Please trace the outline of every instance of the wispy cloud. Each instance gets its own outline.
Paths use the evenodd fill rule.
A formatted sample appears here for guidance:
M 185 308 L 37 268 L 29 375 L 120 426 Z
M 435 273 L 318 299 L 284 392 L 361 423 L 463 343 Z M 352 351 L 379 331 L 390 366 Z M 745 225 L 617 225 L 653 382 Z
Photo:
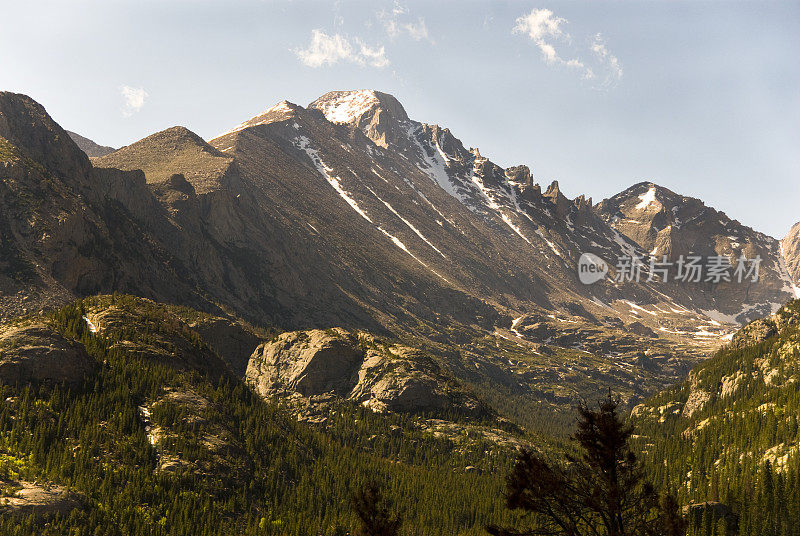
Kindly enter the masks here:
M 527 35 L 539 49 L 545 62 L 549 65 L 564 66 L 581 74 L 581 78 L 594 81 L 596 87 L 609 88 L 621 80 L 623 72 L 619 59 L 608 51 L 601 34 L 596 34 L 585 51 L 579 52 L 573 44 L 573 37 L 563 29 L 569 23 L 566 19 L 556 16 L 550 9 L 534 9 L 529 13 L 517 18 L 511 33 Z M 557 51 L 556 46 L 567 51 L 566 57 Z
M 513 29 L 513 33 L 523 33 L 528 35 L 538 47 L 542 53 L 546 62 L 550 64 L 563 61 L 557 54 L 554 46 L 548 41 L 552 40 L 569 39 L 569 35 L 564 33 L 561 28 L 562 24 L 567 23 L 566 19 L 556 17 L 552 11 L 548 9 L 533 9 L 530 13 L 516 19 L 516 23 Z
M 386 57 L 385 52 L 385 47 L 381 46 L 372 48 L 363 43 L 358 39 L 355 40 L 360 48 L 359 53 L 360 58 L 363 58 L 363 61 L 372 66 L 380 68 L 388 66 L 390 62 Z
M 130 117 L 141 110 L 145 103 L 145 101 L 149 95 L 144 88 L 139 87 L 139 88 L 124 85 L 119 88 L 124 101 L 124 106 L 122 110 L 123 117 Z
M 429 34 L 426 23 L 423 17 L 419 17 L 414 21 L 410 15 L 408 8 L 403 5 L 399 1 L 395 1 L 393 8 L 390 10 L 383 10 L 378 13 L 378 17 L 389 37 L 394 38 L 404 35 L 408 35 L 412 39 L 417 41 L 426 40 L 433 42 Z
M 344 35 L 338 33 L 330 35 L 319 29 L 312 30 L 310 44 L 305 48 L 298 48 L 293 51 L 304 65 L 314 68 L 345 62 L 380 68 L 388 66 L 390 63 L 385 53 L 385 47 L 381 45 L 373 47 L 369 46 L 357 37 L 352 39 Z
M 596 58 L 601 64 L 606 72 L 603 84 L 608 85 L 612 85 L 623 78 L 623 70 L 618 58 L 609 52 L 606 46 L 601 34 L 597 32 L 590 47 Z
M 402 25 L 403 28 L 408 34 L 412 39 L 419 41 L 425 39 L 430 39 L 425 21 L 422 17 L 419 17 L 416 23 L 410 22 Z

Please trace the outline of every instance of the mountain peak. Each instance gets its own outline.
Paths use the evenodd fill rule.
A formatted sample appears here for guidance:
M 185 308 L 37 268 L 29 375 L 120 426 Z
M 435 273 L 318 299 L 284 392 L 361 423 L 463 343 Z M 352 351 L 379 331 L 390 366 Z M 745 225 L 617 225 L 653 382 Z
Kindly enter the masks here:
M 309 108 L 319 109 L 331 123 L 360 123 L 361 118 L 366 115 L 373 116 L 377 112 L 384 111 L 396 120 L 401 122 L 410 120 L 399 100 L 389 94 L 373 90 L 354 90 L 350 91 L 330 91 L 309 104 Z
M 230 130 L 214 138 L 215 139 L 223 137 L 248 128 L 285 120 L 295 117 L 302 108 L 299 106 L 286 100 L 283 100 L 256 116 L 242 123 Z
M 642 181 L 633 185 L 616 195 L 615 198 L 641 198 L 642 196 L 653 197 L 658 200 L 674 200 L 683 199 L 687 197 L 678 194 L 670 189 L 651 181 Z
M 199 147 L 208 150 L 215 151 L 197 134 L 185 127 L 181 126 L 174 126 L 152 134 L 128 146 L 120 148 L 116 153 L 129 153 L 136 150 L 140 150 L 145 147 L 153 150 L 157 150 L 165 152 L 172 152 L 180 150 L 187 147 Z
M 204 191 L 202 185 L 216 180 L 223 175 L 231 164 L 232 158 L 209 145 L 197 134 L 182 126 L 175 126 L 151 135 L 128 146 L 122 148 L 106 156 L 95 159 L 95 165 L 99 167 L 109 167 L 125 170 L 141 169 L 149 183 L 164 181 L 176 173 L 183 174 L 199 191 Z
M 561 191 L 557 180 L 553 180 L 547 189 L 543 196 L 551 201 L 555 206 L 558 214 L 563 217 L 568 211 L 571 203 Z
M 9 92 L 0 92 L 0 136 L 35 161 L 43 165 L 52 172 L 65 176 L 76 176 L 86 174 L 91 167 L 87 156 L 78 147 L 66 131 L 61 128 L 49 115 L 43 106 L 26 95 Z

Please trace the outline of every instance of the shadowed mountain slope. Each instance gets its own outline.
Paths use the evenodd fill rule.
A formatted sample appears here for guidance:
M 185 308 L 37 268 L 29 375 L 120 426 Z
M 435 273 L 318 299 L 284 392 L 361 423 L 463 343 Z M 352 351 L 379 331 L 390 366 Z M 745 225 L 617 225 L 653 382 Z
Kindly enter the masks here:
M 114 147 L 102 146 L 93 141 L 74 132 L 70 131 L 65 131 L 85 154 L 91 158 L 96 157 L 102 157 L 115 151 Z

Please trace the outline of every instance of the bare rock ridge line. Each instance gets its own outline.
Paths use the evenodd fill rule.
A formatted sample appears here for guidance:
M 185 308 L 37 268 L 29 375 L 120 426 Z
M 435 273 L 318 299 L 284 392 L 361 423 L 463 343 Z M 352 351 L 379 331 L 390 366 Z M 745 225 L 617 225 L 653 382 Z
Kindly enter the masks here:
M 219 233 L 217 242 L 230 243 L 264 210 L 264 179 L 280 180 L 276 186 L 289 190 L 288 176 L 272 177 L 279 162 L 255 162 L 269 156 L 294 158 L 294 166 L 307 159 L 356 213 L 371 223 L 370 212 L 391 212 L 373 230 L 417 263 L 418 268 L 461 290 L 491 282 L 485 273 L 444 273 L 453 267 L 445 250 L 480 232 L 480 242 L 516 242 L 516 247 L 546 258 L 521 283 L 498 280 L 494 286 L 526 288 L 525 300 L 549 307 L 552 296 L 531 295 L 533 286 L 567 289 L 566 294 L 587 294 L 568 270 L 579 252 L 593 248 L 608 256 L 639 246 L 646 253 L 689 251 L 706 242 L 712 232 L 716 243 L 727 232 L 720 251 L 759 253 L 761 249 L 775 249 L 774 241 L 732 221 L 720 227 L 717 213 L 709 208 L 710 230 L 681 225 L 703 215 L 702 203 L 667 192 L 677 199 L 665 213 L 657 195 L 643 207 L 623 203 L 641 184 L 595 207 L 583 195 L 570 202 L 554 181 L 543 194 L 526 166 L 503 170 L 474 150 L 469 152 L 447 129 L 413 122 L 395 98 L 377 91 L 331 92 L 311 104 L 307 110 L 285 101 L 213 141 L 214 148 L 183 127 L 169 129 L 94 161 L 96 166 L 130 171 L 143 170 L 150 194 L 157 198 L 174 227 Z M 763 292 L 747 292 L 761 301 L 743 309 L 734 297 L 723 301 L 718 294 L 700 305 L 691 295 L 695 311 L 718 311 L 731 318 L 774 307 L 776 295 L 787 290 L 773 261 L 765 271 L 774 277 L 763 286 Z M 348 141 L 326 156 L 302 130 L 318 126 L 327 138 L 344 136 Z M 396 197 L 396 191 L 381 197 L 377 180 L 417 194 L 413 207 L 384 197 Z M 249 143 L 258 142 L 277 145 L 283 154 L 270 155 L 268 150 L 237 149 L 240 139 Z M 653 214 L 651 222 L 620 216 L 620 209 L 628 207 Z M 448 212 L 456 209 L 462 219 L 465 207 L 475 215 L 461 227 Z M 522 263 L 507 253 L 497 255 L 516 271 Z M 604 288 L 598 293 L 614 300 L 617 289 L 603 281 Z M 654 301 L 661 299 L 649 289 L 634 289 L 648 295 L 634 301 Z M 354 158 L 359 161 L 342 175 L 336 167 Z M 562 272 L 556 281 L 541 281 L 544 273 Z M 444 203 L 434 202 L 444 191 L 454 198 Z M 477 291 L 481 299 L 499 288 Z M 262 221 L 254 225 L 262 231 L 272 226 Z M 366 155 L 353 154 L 356 141 Z M 306 155 L 287 154 L 286 149 L 300 150 Z M 410 161 L 414 169 L 395 169 Z M 248 168 L 248 180 L 242 180 L 242 167 Z M 438 225 L 431 230 L 423 228 L 433 220 Z M 300 175 L 306 170 L 296 169 L 288 174 Z M 379 171 L 381 159 L 389 169 Z M 430 181 L 419 181 L 421 171 Z M 405 210 L 427 212 L 414 215 Z M 399 178 L 405 183 L 392 185 Z M 507 251 L 500 243 L 494 247 Z

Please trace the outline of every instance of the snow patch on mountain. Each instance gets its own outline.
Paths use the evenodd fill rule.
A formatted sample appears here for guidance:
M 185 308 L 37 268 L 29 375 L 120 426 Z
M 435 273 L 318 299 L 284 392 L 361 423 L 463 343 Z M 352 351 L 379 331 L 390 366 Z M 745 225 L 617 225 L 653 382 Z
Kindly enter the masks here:
M 515 318 L 512 322 L 512 324 L 510 330 L 511 331 L 516 335 L 521 338 L 525 338 L 524 337 L 516 328 L 519 323 L 524 317 L 525 316 L 521 316 L 517 318 Z
M 518 226 L 514 225 L 510 218 L 507 214 L 502 213 L 501 216 L 502 220 L 518 235 L 528 243 L 532 245 L 531 241 L 523 234 L 521 230 Z
M 485 201 L 488 208 L 498 212 L 501 206 L 494 197 L 497 197 L 495 192 L 484 185 L 482 178 L 473 173 L 471 180 Z
M 293 104 L 285 100 L 283 100 L 265 111 L 261 114 L 242 123 L 230 130 L 219 135 L 215 139 L 255 126 L 271 123 L 284 118 L 283 116 L 294 113 Z M 293 128 L 299 128 L 299 125 Z
M 655 186 L 651 186 L 649 190 L 646 193 L 639 196 L 640 201 L 635 208 L 638 210 L 644 209 L 656 200 L 656 190 Z
M 83 318 L 88 328 L 91 333 L 96 333 L 99 331 L 96 327 L 88 317 L 84 316 L 83 317 Z
M 563 258 L 562 254 L 552 241 L 546 238 L 544 234 L 540 229 L 536 229 L 536 233 L 550 248 L 556 255 Z
M 334 170 L 325 164 L 317 151 L 310 146 L 310 140 L 304 136 L 299 136 L 296 140 L 296 145 L 305 151 L 319 172 L 334 189 L 351 207 L 357 213 L 368 222 L 373 223 L 373 221 L 351 196 L 348 192 L 345 191 L 341 185 L 341 180 L 339 176 L 333 176 Z
M 641 311 L 645 313 L 653 316 L 657 316 L 657 313 L 656 313 L 636 304 L 629 300 L 619 300 L 623 303 L 627 305 L 634 311 Z
M 443 214 L 415 184 L 404 175 L 400 174 L 399 176 L 408 187 L 413 191 L 428 205 L 442 218 L 454 227 L 456 227 L 455 222 Z M 371 170 L 382 180 L 388 184 L 390 182 L 385 177 L 380 174 L 374 169 Z
M 637 256 L 636 247 L 614 227 L 610 227 L 613 234 L 612 240 L 616 243 L 621 247 L 625 255 L 632 258 Z
M 372 188 L 366 187 L 378 201 L 382 203 L 399 219 L 423 241 L 445 259 L 447 259 L 446 255 L 442 253 L 439 249 L 424 236 L 422 232 L 418 229 L 410 222 L 402 216 L 393 208 L 391 204 L 380 198 Z
M 745 308 L 743 311 L 736 315 L 729 315 L 721 312 L 717 310 L 701 310 L 702 314 L 716 321 L 729 324 L 738 324 L 736 317 L 743 313 L 747 312 L 752 306 L 749 308 Z
M 373 107 L 380 103 L 373 91 L 369 90 L 352 91 L 335 99 L 325 102 L 319 104 L 319 108 L 323 113 L 328 121 L 335 123 L 348 123 L 354 121 Z
M 440 274 L 434 270 L 410 251 L 402 241 L 398 238 L 379 226 L 378 230 L 386 236 L 400 249 L 406 253 L 424 267 L 430 271 L 435 275 L 445 281 L 449 283 L 449 281 Z
M 409 130 L 409 139 L 416 143 L 420 150 L 423 162 L 427 169 L 420 169 L 424 172 L 440 187 L 446 192 L 460 202 L 469 207 L 465 196 L 461 195 L 447 172 L 446 161 L 439 153 L 443 153 L 437 142 L 433 144 L 438 151 L 431 155 L 417 138 L 414 134 L 415 127 L 412 126 Z

